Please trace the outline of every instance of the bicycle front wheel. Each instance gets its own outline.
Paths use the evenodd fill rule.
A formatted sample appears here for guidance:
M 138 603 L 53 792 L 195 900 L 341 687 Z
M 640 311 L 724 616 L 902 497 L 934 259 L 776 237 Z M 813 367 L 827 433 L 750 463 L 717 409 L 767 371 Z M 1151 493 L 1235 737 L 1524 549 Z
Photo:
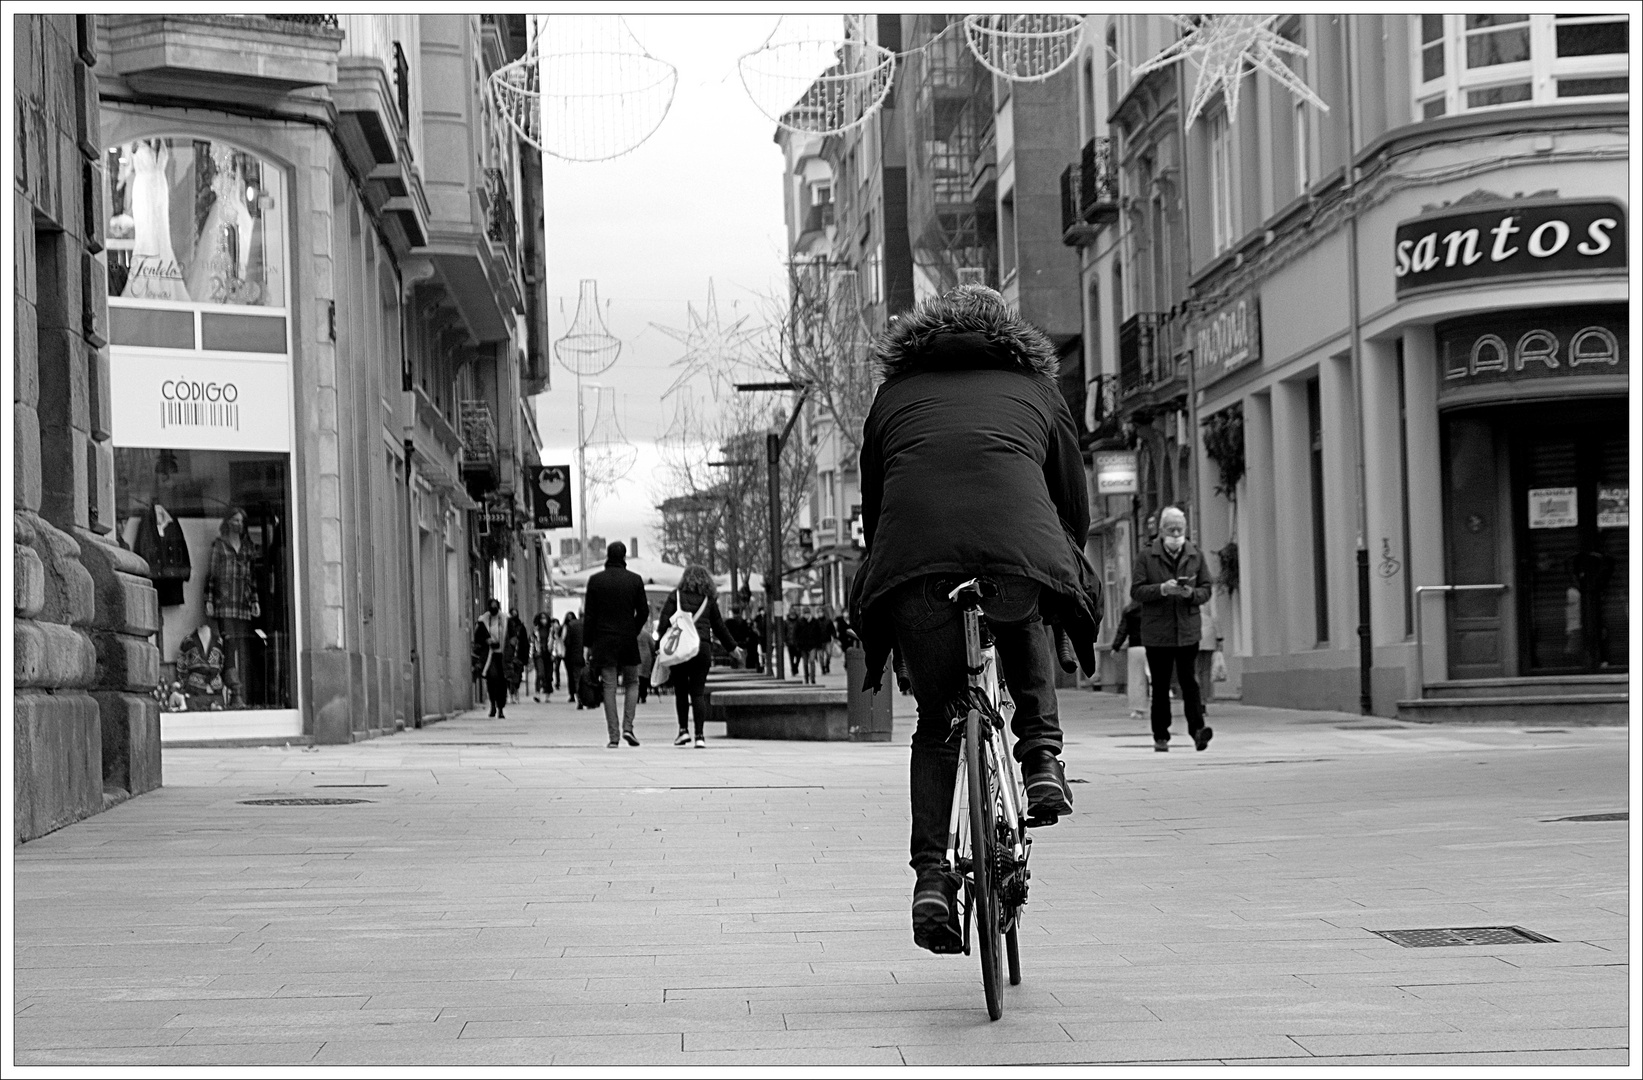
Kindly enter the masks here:
M 971 841 L 971 864 L 974 883 L 974 926 L 977 934 L 985 995 L 990 1018 L 995 1021 L 1003 1015 L 1004 955 L 999 884 L 996 874 L 998 845 L 996 776 L 992 774 L 979 711 L 972 708 L 967 715 L 965 732 Z

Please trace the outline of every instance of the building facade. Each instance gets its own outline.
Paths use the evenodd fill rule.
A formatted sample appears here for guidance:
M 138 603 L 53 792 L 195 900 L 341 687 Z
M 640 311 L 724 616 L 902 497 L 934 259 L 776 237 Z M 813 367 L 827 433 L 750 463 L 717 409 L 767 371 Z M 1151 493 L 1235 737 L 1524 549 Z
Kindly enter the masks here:
M 1308 50 L 1291 65 L 1330 108 L 1323 113 L 1260 74 L 1248 79 L 1235 118 L 1216 100 L 1190 129 L 1162 120 L 1159 152 L 1140 172 L 1126 163 L 1124 199 L 1140 198 L 1146 171 L 1185 207 L 1164 221 L 1167 270 L 1141 255 L 1155 228 L 1125 247 L 1126 296 L 1155 296 L 1144 310 L 1176 314 L 1167 375 L 1191 388 L 1187 480 L 1197 500 L 1194 534 L 1208 551 L 1232 552 L 1227 634 L 1245 702 L 1433 717 L 1480 707 L 1623 713 L 1627 639 L 1628 123 L 1626 18 L 1621 15 L 1289 16 L 1275 28 Z M 1118 18 L 1115 120 L 1137 131 L 1192 69 L 1129 78 L 1128 71 L 1172 37 L 1162 19 Z
M 478 608 L 495 593 L 530 617 L 540 596 L 536 546 L 520 530 L 521 468 L 540 460 L 525 396 L 545 387 L 540 188 L 537 160 L 484 105 L 484 79 L 525 49 L 524 17 L 108 15 L 100 18 L 101 155 L 105 196 L 115 518 L 122 540 L 147 559 L 159 590 L 161 678 L 182 683 L 187 707 L 161 716 L 166 743 L 244 739 L 358 740 L 449 715 L 472 704 L 467 637 Z
M 142 560 L 118 544 L 108 320 L 101 256 L 105 245 L 98 76 L 98 19 L 92 15 L 16 15 L 15 19 L 14 284 L 13 526 L 14 610 L 13 774 L 15 842 L 25 842 L 161 785 L 160 712 L 152 691 L 159 677 L 158 653 L 149 638 L 159 626 L 157 594 Z

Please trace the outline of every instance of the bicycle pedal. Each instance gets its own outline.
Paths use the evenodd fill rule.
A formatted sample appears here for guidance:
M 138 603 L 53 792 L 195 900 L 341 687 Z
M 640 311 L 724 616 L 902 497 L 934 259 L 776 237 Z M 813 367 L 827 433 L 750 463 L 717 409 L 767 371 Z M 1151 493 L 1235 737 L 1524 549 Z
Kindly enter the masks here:
M 1042 816 L 1029 816 L 1023 819 L 1023 824 L 1029 828 L 1053 826 L 1059 822 L 1059 815 L 1044 815 Z

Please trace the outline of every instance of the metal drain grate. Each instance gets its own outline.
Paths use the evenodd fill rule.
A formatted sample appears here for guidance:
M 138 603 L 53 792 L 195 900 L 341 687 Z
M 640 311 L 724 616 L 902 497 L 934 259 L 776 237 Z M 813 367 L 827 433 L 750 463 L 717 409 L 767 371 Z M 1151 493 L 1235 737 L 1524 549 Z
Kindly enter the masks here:
M 251 806 L 324 806 L 368 803 L 372 800 L 353 798 L 330 798 L 298 797 L 300 798 L 285 798 L 242 800 L 240 804 Z
M 1629 821 L 1629 812 L 1624 811 L 1572 816 L 1549 820 L 1555 822 L 1596 822 Z
M 1450 946 L 1502 945 L 1538 943 L 1553 943 L 1555 939 L 1513 926 L 1509 927 L 1475 927 L 1370 931 L 1406 948 L 1418 948 Z

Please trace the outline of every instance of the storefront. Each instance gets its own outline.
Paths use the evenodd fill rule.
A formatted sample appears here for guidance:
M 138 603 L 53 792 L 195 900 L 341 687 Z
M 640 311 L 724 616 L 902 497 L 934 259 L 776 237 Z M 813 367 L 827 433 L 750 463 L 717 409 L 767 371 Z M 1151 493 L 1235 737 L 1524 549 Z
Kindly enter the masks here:
M 274 162 L 229 143 L 188 136 L 140 138 L 108 149 L 105 162 L 111 409 L 116 498 L 121 542 L 149 561 L 161 607 L 162 740 L 268 738 L 304 734 L 295 665 L 301 642 L 293 488 L 293 400 L 286 176 Z

